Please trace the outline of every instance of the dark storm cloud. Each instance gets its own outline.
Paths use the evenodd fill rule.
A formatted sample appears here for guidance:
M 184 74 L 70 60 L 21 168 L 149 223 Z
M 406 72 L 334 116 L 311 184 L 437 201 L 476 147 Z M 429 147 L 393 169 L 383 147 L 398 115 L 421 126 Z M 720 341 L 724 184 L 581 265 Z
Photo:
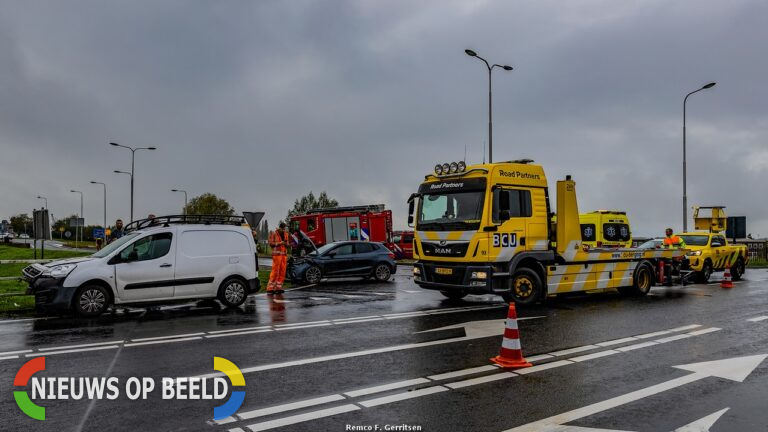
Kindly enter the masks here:
M 681 145 L 682 99 L 686 93 L 709 81 L 719 81 L 716 87 L 689 99 L 689 204 L 726 204 L 731 212 L 749 215 L 752 231 L 768 236 L 768 219 L 759 196 L 768 168 L 765 138 L 768 127 L 763 79 L 768 61 L 763 47 L 768 31 L 762 23 L 768 8 L 764 2 L 550 2 L 230 1 L 96 2 L 0 2 L 0 137 L 4 158 L 19 162 L 4 166 L 0 178 L 4 187 L 0 213 L 5 216 L 39 206 L 36 195 L 45 194 L 55 215 L 71 214 L 79 208 L 79 198 L 68 189 L 86 191 L 86 218 L 101 221 L 100 189 L 87 181 L 105 181 L 110 189 L 109 218 L 128 216 L 128 179 L 111 172 L 130 168 L 130 153 L 106 145 L 111 140 L 134 146 L 158 146 L 156 153 L 137 152 L 136 214 L 178 212 L 183 198 L 169 189 L 185 188 L 192 196 L 209 191 L 228 199 L 239 210 L 264 209 L 272 221 L 282 217 L 295 198 L 311 190 L 325 190 L 345 204 L 384 202 L 395 210 L 399 227 L 404 225 L 406 197 L 436 162 L 460 160 L 468 146 L 470 162 L 480 162 L 487 135 L 487 74 L 482 64 L 462 52 L 471 47 L 495 62 L 513 64 L 514 72 L 494 71 L 494 159 L 530 157 L 544 164 L 551 183 L 569 173 L 578 180 L 581 209 L 614 208 L 629 211 L 637 234 L 658 234 L 664 225 L 681 226 Z

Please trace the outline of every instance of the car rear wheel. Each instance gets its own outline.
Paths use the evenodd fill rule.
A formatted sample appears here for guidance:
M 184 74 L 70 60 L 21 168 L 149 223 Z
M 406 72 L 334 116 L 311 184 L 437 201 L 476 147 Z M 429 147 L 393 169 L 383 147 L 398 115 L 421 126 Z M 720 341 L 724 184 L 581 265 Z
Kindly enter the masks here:
M 743 260 L 740 256 L 734 265 L 731 269 L 731 274 L 733 281 L 737 281 L 741 280 L 743 275 L 745 271 L 745 265 Z
M 380 282 L 384 282 L 389 280 L 392 272 L 389 266 L 385 264 L 378 264 L 374 270 L 374 276 L 376 280 Z
M 247 285 L 241 278 L 233 277 L 224 281 L 219 288 L 218 297 L 219 301 L 228 307 L 237 307 L 241 305 L 245 302 L 247 295 Z
M 322 278 L 322 272 L 318 266 L 313 265 L 305 271 L 304 277 L 304 281 L 309 284 L 316 284 L 320 282 Z
M 78 289 L 74 298 L 74 308 L 77 314 L 84 317 L 95 317 L 100 315 L 107 310 L 111 302 L 109 293 L 104 287 L 97 285 L 86 285 Z

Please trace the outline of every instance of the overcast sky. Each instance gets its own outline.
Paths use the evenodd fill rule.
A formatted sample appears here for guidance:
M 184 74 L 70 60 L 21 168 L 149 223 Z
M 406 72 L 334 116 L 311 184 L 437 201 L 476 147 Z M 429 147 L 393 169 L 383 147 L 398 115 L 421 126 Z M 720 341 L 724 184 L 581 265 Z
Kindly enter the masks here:
M 296 0 L 262 1 L 68 1 L 0 0 L 0 214 L 3 218 L 41 206 L 44 195 L 55 218 L 79 212 L 79 197 L 71 188 L 85 192 L 85 217 L 90 225 L 103 221 L 102 188 L 89 180 L 108 183 L 108 219 L 129 218 L 129 177 L 112 171 L 130 169 L 130 151 L 109 146 L 110 141 L 137 147 L 156 146 L 159 150 L 136 152 L 135 215 L 180 213 L 184 198 L 170 189 L 186 189 L 192 197 L 208 191 L 227 199 L 238 210 L 265 210 L 271 223 L 284 216 L 297 196 L 325 190 L 343 205 L 384 203 L 395 212 L 395 227 L 405 227 L 407 197 L 436 163 L 463 159 L 466 146 L 468 163 L 480 163 L 487 138 L 487 71 L 481 62 L 463 53 L 469 47 L 493 63 L 511 64 L 515 71 L 494 70 L 494 160 L 530 158 L 544 166 L 551 187 L 568 173 L 576 179 L 580 210 L 617 209 L 628 211 L 635 235 L 662 235 L 664 226 L 682 227 L 682 116 L 684 95 L 714 80 L 718 85 L 688 99 L 688 205 L 726 205 L 729 215 L 747 215 L 749 232 L 768 237 L 765 191 L 768 180 L 768 1 L 739 1 L 546 1 L 304 1 Z

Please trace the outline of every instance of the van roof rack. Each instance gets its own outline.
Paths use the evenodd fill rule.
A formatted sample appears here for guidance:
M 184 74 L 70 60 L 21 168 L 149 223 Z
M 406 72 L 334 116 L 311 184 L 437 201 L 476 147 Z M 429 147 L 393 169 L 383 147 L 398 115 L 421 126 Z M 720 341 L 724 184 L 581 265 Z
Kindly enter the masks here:
M 352 206 L 312 209 L 308 210 L 305 214 L 314 214 L 337 213 L 341 212 L 362 211 L 371 211 L 380 212 L 385 210 L 385 204 L 375 204 L 373 205 Z
M 132 231 L 150 227 L 175 225 L 182 224 L 226 225 L 243 226 L 248 225 L 244 216 L 208 215 L 167 215 L 133 221 L 125 226 L 125 231 Z

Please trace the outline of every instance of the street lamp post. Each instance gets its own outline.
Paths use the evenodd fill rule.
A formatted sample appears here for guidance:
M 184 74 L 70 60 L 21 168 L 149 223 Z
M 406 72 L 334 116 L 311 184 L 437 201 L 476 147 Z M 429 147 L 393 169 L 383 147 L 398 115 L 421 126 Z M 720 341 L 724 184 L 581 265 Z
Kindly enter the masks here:
M 684 99 L 683 126 L 683 232 L 687 232 L 687 177 L 686 154 L 686 106 L 688 97 L 697 92 L 714 87 L 717 82 L 711 82 L 694 91 L 687 94 Z
M 506 65 L 502 65 L 496 64 L 490 65 L 488 61 L 481 57 L 474 51 L 466 48 L 465 53 L 470 56 L 480 59 L 486 66 L 488 70 L 488 87 L 489 91 L 488 106 L 489 118 L 488 131 L 489 139 L 488 137 L 489 147 L 489 163 L 492 163 L 492 104 L 492 68 L 499 67 L 507 71 L 513 70 L 513 67 Z
M 183 192 L 184 194 L 184 198 L 185 202 L 183 210 L 183 214 L 186 215 L 187 199 L 187 191 L 185 190 L 175 189 L 170 190 L 173 192 Z
M 106 201 L 107 199 L 106 184 L 102 182 L 90 181 L 91 184 L 99 184 L 103 186 L 104 196 L 104 223 L 103 227 L 104 229 L 105 243 L 106 241 L 107 218 L 107 206 Z
M 130 203 L 130 221 L 133 222 L 134 206 L 134 182 L 135 152 L 138 150 L 156 150 L 156 147 L 142 147 L 134 148 L 113 142 L 108 143 L 113 146 L 125 148 L 132 152 L 131 169 L 131 180 Z
M 37 198 L 40 199 L 44 200 L 45 204 L 44 203 L 46 210 L 48 207 L 47 202 L 47 198 L 42 196 L 39 196 L 38 194 Z
M 75 190 L 71 190 L 70 192 L 75 193 L 79 193 L 80 195 L 80 213 L 79 218 L 83 218 L 83 192 Z M 79 247 L 78 246 L 77 237 L 77 228 L 80 228 L 80 240 L 82 241 L 83 235 L 82 236 L 83 231 L 82 227 L 80 227 L 80 221 L 77 221 L 76 226 L 75 244 L 75 248 Z

